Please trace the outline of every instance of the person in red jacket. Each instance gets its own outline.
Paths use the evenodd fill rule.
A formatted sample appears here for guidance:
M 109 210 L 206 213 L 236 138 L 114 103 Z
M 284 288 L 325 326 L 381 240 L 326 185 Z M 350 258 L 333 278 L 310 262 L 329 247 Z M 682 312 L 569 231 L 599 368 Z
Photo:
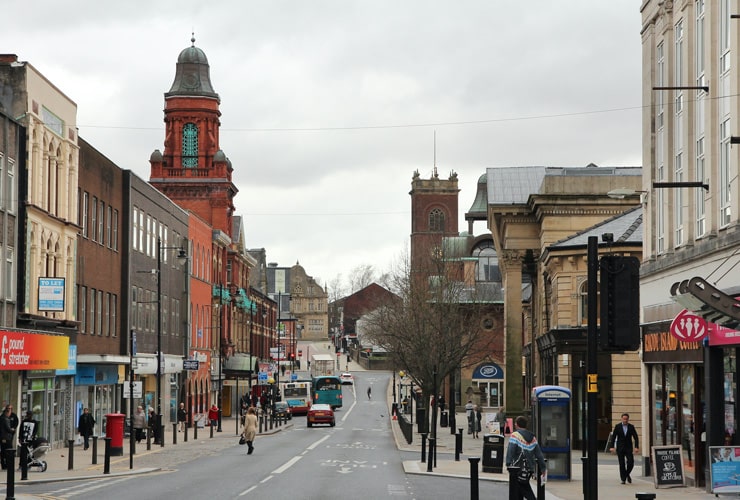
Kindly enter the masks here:
M 211 426 L 217 426 L 218 421 L 219 411 L 218 407 L 214 404 L 211 407 L 208 412 L 208 417 L 210 421 Z

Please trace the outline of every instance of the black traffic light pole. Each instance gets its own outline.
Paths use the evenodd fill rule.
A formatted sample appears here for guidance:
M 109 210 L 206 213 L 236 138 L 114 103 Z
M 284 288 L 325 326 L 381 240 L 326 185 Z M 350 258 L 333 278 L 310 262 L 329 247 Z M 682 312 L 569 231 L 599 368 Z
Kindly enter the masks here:
M 597 291 L 597 275 L 599 266 L 598 257 L 598 238 L 591 235 L 588 239 L 587 254 L 587 297 L 588 301 L 587 316 L 588 323 L 587 332 L 587 404 L 588 408 L 587 419 L 587 444 L 588 456 L 585 466 L 584 484 L 586 483 L 584 490 L 584 500 L 598 500 L 598 487 L 597 476 L 598 472 L 597 443 L 597 399 L 598 387 L 597 354 L 597 302 L 598 298 Z

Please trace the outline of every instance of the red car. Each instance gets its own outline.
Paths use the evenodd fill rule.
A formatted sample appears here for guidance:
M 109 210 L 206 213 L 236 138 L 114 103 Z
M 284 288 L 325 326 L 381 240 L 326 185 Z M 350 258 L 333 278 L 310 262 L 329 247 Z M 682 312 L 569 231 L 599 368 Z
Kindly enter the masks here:
M 307 414 L 307 425 L 309 428 L 316 424 L 328 424 L 333 428 L 335 425 L 335 419 L 334 412 L 329 404 L 313 404 Z

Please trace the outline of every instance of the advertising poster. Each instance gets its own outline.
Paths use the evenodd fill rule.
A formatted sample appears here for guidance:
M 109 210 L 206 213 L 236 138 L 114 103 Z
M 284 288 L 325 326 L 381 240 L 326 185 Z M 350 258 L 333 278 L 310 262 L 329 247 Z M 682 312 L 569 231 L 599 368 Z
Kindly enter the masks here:
M 740 493 L 740 447 L 728 446 L 723 447 L 710 447 L 710 467 L 711 489 L 712 493 Z

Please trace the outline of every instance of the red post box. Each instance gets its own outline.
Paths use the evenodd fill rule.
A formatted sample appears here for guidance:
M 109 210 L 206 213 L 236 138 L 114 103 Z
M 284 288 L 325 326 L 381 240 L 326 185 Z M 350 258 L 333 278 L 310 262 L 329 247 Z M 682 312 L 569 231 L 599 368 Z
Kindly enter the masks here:
M 111 414 L 106 414 L 106 427 L 105 431 L 106 437 L 111 438 L 110 451 L 111 456 L 123 456 L 124 419 L 126 415 L 118 413 L 113 413 Z

